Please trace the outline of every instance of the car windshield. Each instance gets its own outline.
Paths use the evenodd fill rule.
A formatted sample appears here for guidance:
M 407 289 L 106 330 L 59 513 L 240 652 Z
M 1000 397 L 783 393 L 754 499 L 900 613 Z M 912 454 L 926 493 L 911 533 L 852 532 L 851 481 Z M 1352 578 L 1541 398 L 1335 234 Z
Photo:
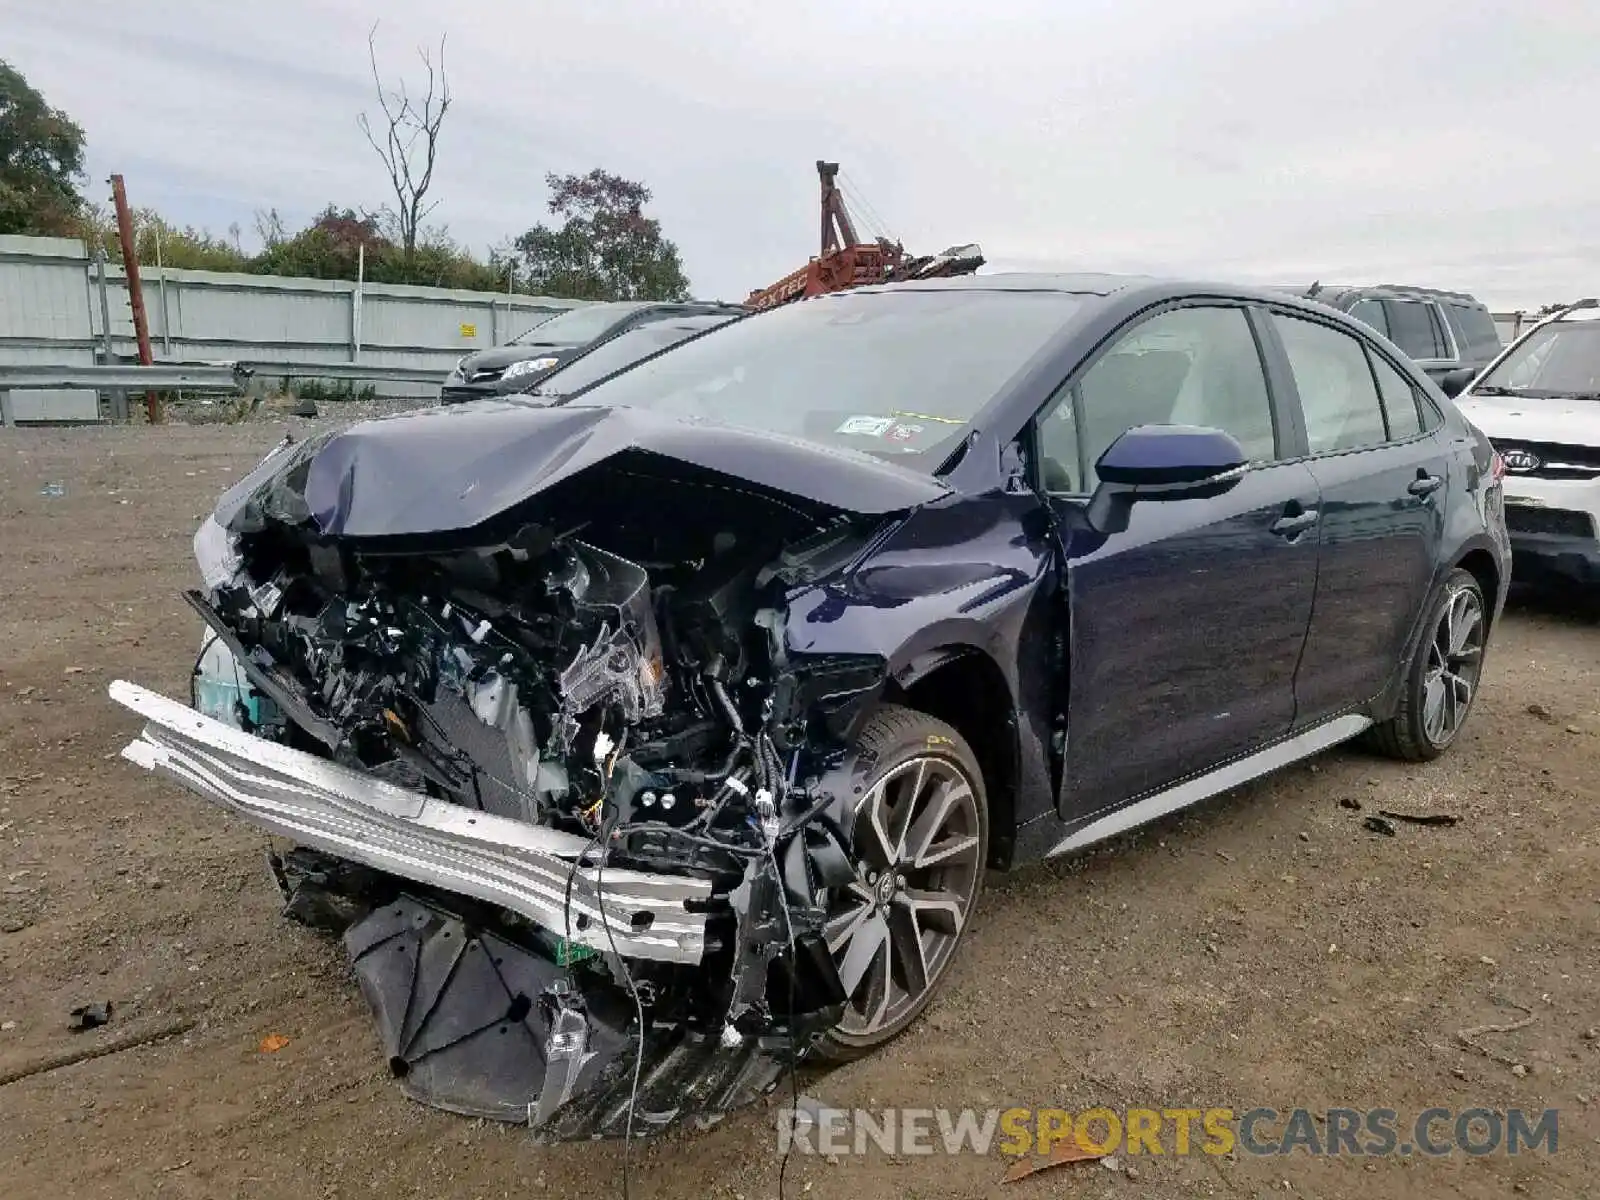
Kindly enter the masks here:
M 599 303 L 573 308 L 533 327 L 510 341 L 511 345 L 538 344 L 583 344 L 600 337 L 623 317 L 637 309 L 637 305 L 622 303 Z
M 1478 383 L 1474 391 L 1492 393 L 1498 391 L 1534 396 L 1600 399 L 1600 321 L 1557 321 L 1535 330 Z
M 554 372 L 532 389 L 533 394 L 549 396 L 570 395 L 639 360 L 731 319 L 732 315 L 722 318 L 701 318 L 688 321 L 665 321 L 653 322 L 627 330 L 602 342 L 591 351 Z
M 944 446 L 1081 307 L 1084 297 L 1064 292 L 940 289 L 840 293 L 793 303 L 741 321 L 632 368 L 575 397 L 573 403 L 642 408 L 689 420 L 708 420 L 887 456 L 920 455 Z

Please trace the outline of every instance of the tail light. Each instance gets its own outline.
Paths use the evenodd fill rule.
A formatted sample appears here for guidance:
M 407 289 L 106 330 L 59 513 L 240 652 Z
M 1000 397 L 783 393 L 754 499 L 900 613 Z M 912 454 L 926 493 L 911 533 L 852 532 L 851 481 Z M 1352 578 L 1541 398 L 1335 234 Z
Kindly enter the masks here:
M 1494 449 L 1491 459 L 1491 483 L 1501 483 L 1506 475 L 1506 465 L 1500 453 Z

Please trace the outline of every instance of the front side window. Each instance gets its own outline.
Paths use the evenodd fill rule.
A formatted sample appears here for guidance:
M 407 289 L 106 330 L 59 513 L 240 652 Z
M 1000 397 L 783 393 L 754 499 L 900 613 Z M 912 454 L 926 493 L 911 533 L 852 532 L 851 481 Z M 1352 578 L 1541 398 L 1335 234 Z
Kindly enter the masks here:
M 1041 484 L 1051 492 L 1088 493 L 1098 484 L 1093 465 L 1111 444 L 1130 427 L 1154 424 L 1184 424 L 1222 429 L 1237 439 L 1251 462 L 1272 461 L 1276 445 L 1270 401 L 1260 355 L 1245 311 L 1229 307 L 1186 307 L 1163 312 L 1140 323 L 1118 341 L 1045 411 L 1037 425 Z
M 1385 419 L 1364 345 L 1348 333 L 1302 318 L 1275 313 L 1273 318 L 1291 366 L 1304 414 L 1309 447 L 1312 453 L 1344 451 L 1380 444 L 1386 440 Z
M 1349 315 L 1385 336 L 1389 336 L 1390 332 L 1382 301 L 1367 299 L 1356 302 L 1349 310 Z

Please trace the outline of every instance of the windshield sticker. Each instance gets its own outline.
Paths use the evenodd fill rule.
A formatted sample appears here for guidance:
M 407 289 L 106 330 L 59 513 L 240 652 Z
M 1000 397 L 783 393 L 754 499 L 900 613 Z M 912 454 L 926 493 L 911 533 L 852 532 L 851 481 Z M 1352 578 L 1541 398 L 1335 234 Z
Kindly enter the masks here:
M 896 410 L 891 414 L 895 417 L 929 421 L 943 424 L 956 425 L 962 425 L 966 423 L 963 419 L 953 418 L 907 411 Z
M 913 440 L 924 431 L 924 426 L 913 424 L 895 424 L 883 435 L 889 440 L 899 442 L 907 442 Z
M 892 418 L 865 416 L 854 416 L 845 420 L 836 430 L 836 434 L 872 437 L 883 437 L 896 424 Z

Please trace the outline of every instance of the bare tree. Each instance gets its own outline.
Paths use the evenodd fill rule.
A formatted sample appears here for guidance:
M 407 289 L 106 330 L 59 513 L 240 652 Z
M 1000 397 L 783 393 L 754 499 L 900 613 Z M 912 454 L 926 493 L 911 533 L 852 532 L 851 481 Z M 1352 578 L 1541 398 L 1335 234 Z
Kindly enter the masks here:
M 254 229 L 264 249 L 271 249 L 287 241 L 289 236 L 283 219 L 274 206 L 268 210 L 256 210 L 253 216 Z
M 394 89 L 386 89 L 379 72 L 375 48 L 376 22 L 369 33 L 369 60 L 385 127 L 381 139 L 364 111 L 357 122 L 386 167 L 397 202 L 395 221 L 400 242 L 408 259 L 415 250 L 420 224 L 438 203 L 427 203 L 425 199 L 433 178 L 439 134 L 452 99 L 445 72 L 444 59 L 445 39 L 441 36 L 437 67 L 427 49 L 419 47 L 418 53 L 427 75 L 426 91 L 419 102 L 413 99 L 402 78 Z

